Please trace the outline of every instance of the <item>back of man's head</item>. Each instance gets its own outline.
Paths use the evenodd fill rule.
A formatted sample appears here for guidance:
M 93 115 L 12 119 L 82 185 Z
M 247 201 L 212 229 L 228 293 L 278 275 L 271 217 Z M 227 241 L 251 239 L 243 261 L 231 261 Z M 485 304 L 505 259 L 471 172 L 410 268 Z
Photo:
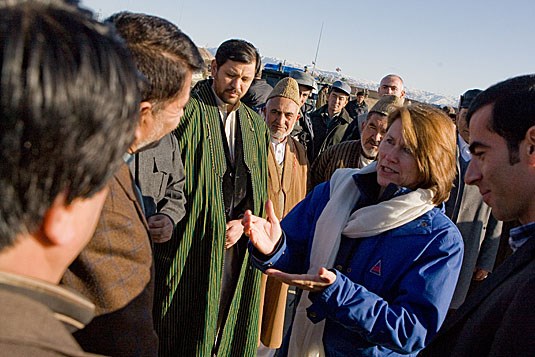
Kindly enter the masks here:
M 261 59 L 259 54 L 254 45 L 244 40 L 236 39 L 231 39 L 222 43 L 218 48 L 216 52 L 215 59 L 218 67 L 222 66 L 229 60 L 237 62 L 250 64 L 251 63 L 255 63 L 255 73 L 261 73 Z
M 14 1 L 0 2 L 0 201 L 0 251 L 13 244 L 18 235 L 35 232 L 41 224 L 48 209 L 60 194 L 65 194 L 67 204 L 78 198 L 86 198 L 101 190 L 122 161 L 122 157 L 133 138 L 140 98 L 138 88 L 139 78 L 129 52 L 112 28 L 102 25 L 92 18 L 91 14 L 65 2 L 49 0 L 45 1 Z
M 469 124 L 473 114 L 486 105 L 493 105 L 489 129 L 501 136 L 506 140 L 511 157 L 517 156 L 520 142 L 523 140 L 529 128 L 535 126 L 535 74 L 514 77 L 491 86 L 477 95 L 471 103 L 467 115 L 466 119 Z
M 142 92 L 142 100 L 150 102 L 164 102 L 175 97 L 183 86 L 188 71 L 194 72 L 200 70 L 204 64 L 199 51 L 191 39 L 173 24 L 166 20 L 159 17 L 139 13 L 121 12 L 108 17 L 107 21 L 113 23 L 118 32 L 125 41 L 133 56 L 138 69 L 148 80 L 149 84 Z

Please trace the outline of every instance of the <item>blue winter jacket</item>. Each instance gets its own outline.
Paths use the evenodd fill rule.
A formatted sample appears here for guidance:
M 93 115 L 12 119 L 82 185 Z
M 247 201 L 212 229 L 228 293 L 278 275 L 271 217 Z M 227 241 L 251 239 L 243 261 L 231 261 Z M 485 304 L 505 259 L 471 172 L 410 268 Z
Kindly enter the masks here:
M 326 356 L 379 356 L 414 355 L 425 346 L 437 332 L 444 319 L 454 291 L 461 265 L 463 252 L 463 241 L 458 229 L 444 214 L 443 209 L 435 208 L 420 217 L 400 227 L 369 238 L 351 239 L 343 236 L 337 258 L 333 267 L 337 275 L 336 281 L 322 292 L 308 294 L 313 304 L 307 310 L 309 319 L 316 323 L 326 318 L 323 340 Z M 307 272 L 311 245 L 317 220 L 328 201 L 330 187 L 328 182 L 318 186 L 286 216 L 282 223 L 284 235 L 272 256 L 261 255 L 250 245 L 253 256 L 253 263 L 260 269 L 275 268 L 286 272 L 302 274 Z M 357 204 L 357 208 L 370 204 L 370 190 L 362 182 L 375 182 L 376 173 L 364 175 L 355 175 L 355 182 L 361 189 L 361 198 Z M 404 194 L 410 190 L 400 188 L 394 195 Z M 366 180 L 359 180 L 358 176 L 371 176 Z

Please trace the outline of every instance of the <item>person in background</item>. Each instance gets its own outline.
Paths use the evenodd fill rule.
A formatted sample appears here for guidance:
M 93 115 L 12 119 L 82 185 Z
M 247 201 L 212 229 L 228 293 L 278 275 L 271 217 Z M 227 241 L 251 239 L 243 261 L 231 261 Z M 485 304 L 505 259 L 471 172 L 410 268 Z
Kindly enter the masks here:
M 299 118 L 301 103 L 300 93 L 297 81 L 292 78 L 288 77 L 279 81 L 269 96 L 263 114 L 271 134 L 271 143 L 268 155 L 268 198 L 272 201 L 276 216 L 281 219 L 299 202 L 305 197 L 307 180 L 307 162 L 305 149 L 298 141 L 291 136 L 292 129 Z M 264 292 L 260 338 L 263 345 L 257 353 L 262 356 L 273 355 L 275 349 L 280 347 L 284 335 L 285 317 L 288 285 L 282 284 L 277 280 L 262 275 Z
M 270 94 L 273 88 L 265 79 L 262 79 L 262 70 L 260 65 L 257 73 L 256 73 L 252 83 L 247 92 L 241 100 L 242 102 L 258 112 L 263 108 L 267 100 L 268 95 Z
M 92 237 L 109 190 L 107 184 L 122 162 L 122 156 L 132 142 L 137 123 L 140 97 L 138 87 L 141 80 L 129 52 L 113 28 L 98 22 L 90 11 L 77 7 L 76 2 L 52 1 L 1 1 L 0 6 L 0 158 L 2 164 L 0 172 L 0 314 L 0 355 L 9 356 L 87 356 L 70 334 L 90 322 L 95 306 L 83 297 L 58 285 L 63 273 Z
M 346 107 L 346 109 L 351 117 L 354 119 L 352 120 L 358 120 L 358 116 L 362 115 L 366 115 L 368 112 L 368 106 L 366 102 L 365 101 L 365 92 L 363 91 L 358 91 L 354 100 L 349 101 Z
M 261 274 L 250 267 L 250 258 L 246 248 L 247 239 L 243 234 L 241 219 L 246 210 L 250 209 L 262 216 L 264 204 L 267 199 L 267 169 L 269 132 L 263 119 L 240 100 L 247 91 L 260 65 L 260 56 L 255 47 L 247 41 L 231 39 L 221 44 L 211 65 L 213 79 L 197 83 L 182 119 L 175 132 L 178 140 L 186 173 L 185 194 L 189 207 L 184 218 L 175 229 L 177 239 L 155 246 L 157 263 L 157 290 L 155 304 L 156 326 L 160 339 L 160 356 L 248 356 L 257 353 L 258 337 Z
M 308 158 L 311 163 L 324 151 L 329 147 L 340 142 L 348 126 L 353 120 L 349 115 L 345 109 L 351 93 L 351 88 L 347 83 L 340 81 L 335 81 L 332 85 L 328 93 L 328 103 L 310 114 L 311 123 L 314 135 L 313 140 L 313 155 Z
M 318 97 L 316 103 L 316 109 L 318 109 L 327 104 L 328 93 L 330 88 L 331 87 L 327 84 L 324 84 L 321 88 L 318 93 Z
M 382 78 L 378 89 L 378 93 L 379 97 L 386 95 L 393 95 L 400 98 L 400 105 L 407 104 L 409 103 L 405 103 L 405 94 L 404 83 L 402 79 L 399 75 L 393 74 L 389 74 Z M 366 119 L 366 115 L 359 115 L 357 119 L 352 122 L 348 127 L 343 136 L 342 141 L 356 140 L 360 139 L 362 126 L 363 123 Z
M 367 114 L 367 119 L 363 123 L 362 134 L 362 138 L 358 140 L 345 141 L 330 147 L 321 154 L 313 163 L 310 170 L 310 190 L 322 182 L 329 181 L 333 173 L 340 168 L 362 168 L 373 162 L 377 156 L 379 146 L 386 132 L 388 115 L 396 109 L 400 104 L 399 98 L 393 95 L 385 95 L 377 102 Z
M 532 305 L 535 291 L 535 75 L 531 74 L 508 79 L 492 86 L 477 95 L 470 105 L 466 118 L 469 127 L 471 159 L 465 174 L 465 184 L 477 186 L 485 201 L 491 208 L 496 219 L 503 221 L 519 220 L 521 226 L 511 229 L 509 242 L 514 253 L 501 264 L 466 300 L 456 312 L 447 319 L 439 333 L 428 347 L 423 351 L 422 356 L 531 356 L 535 350 L 535 341 L 533 337 L 535 322 L 535 310 Z
M 149 83 L 142 90 L 139 106 L 139 124 L 135 132 L 135 139 L 128 149 L 125 161 L 110 183 L 110 190 L 94 235 L 89 244 L 69 267 L 62 279 L 62 283 L 88 297 L 96 306 L 97 317 L 83 329 L 73 334 L 83 348 L 94 353 L 116 356 L 158 356 L 158 339 L 155 332 L 152 313 L 154 293 L 154 271 L 151 241 L 149 236 L 150 228 L 145 217 L 139 190 L 135 184 L 127 164 L 133 154 L 152 145 L 174 129 L 182 116 L 184 107 L 188 101 L 193 72 L 202 69 L 202 59 L 195 45 L 188 36 L 167 20 L 150 15 L 122 12 L 111 16 L 107 21 L 113 24 L 131 52 L 137 68 L 147 79 Z
M 291 135 L 297 139 L 305 148 L 307 152 L 307 157 L 313 156 L 313 131 L 309 113 L 313 110 L 313 106 L 308 104 L 307 101 L 311 94 L 316 88 L 315 79 L 308 73 L 297 70 L 294 71 L 290 72 L 289 76 L 297 81 L 299 86 L 300 104 L 301 102 L 300 111 L 300 116 L 298 120 L 295 124 Z
M 453 123 L 442 111 L 425 105 L 415 105 L 400 108 L 390 114 L 387 133 L 380 145 L 377 162 L 362 169 L 338 169 L 329 182 L 319 185 L 284 218 L 281 225 L 268 201 L 268 221 L 246 212 L 243 220 L 245 233 L 249 236 L 253 263 L 269 276 L 306 290 L 300 300 L 290 336 L 288 356 L 306 355 L 353 356 L 414 355 L 426 345 L 438 330 L 446 315 L 461 265 L 463 248 L 462 238 L 457 228 L 443 213 L 442 204 L 448 197 L 455 173 L 455 131 Z
M 466 116 L 470 104 L 482 90 L 472 89 L 467 91 L 460 97 L 459 110 L 456 118 L 457 136 L 457 173 L 451 193 L 446 205 L 446 214 L 458 227 L 463 238 L 465 250 L 463 258 L 463 263 L 454 295 L 449 309 L 457 309 L 464 301 L 472 284 L 477 284 L 484 280 L 493 269 L 501 234 L 502 222 L 498 221 L 492 216 L 491 208 L 484 202 L 476 186 L 465 185 L 464 179 L 467 167 L 472 157 L 468 148 L 469 134 Z

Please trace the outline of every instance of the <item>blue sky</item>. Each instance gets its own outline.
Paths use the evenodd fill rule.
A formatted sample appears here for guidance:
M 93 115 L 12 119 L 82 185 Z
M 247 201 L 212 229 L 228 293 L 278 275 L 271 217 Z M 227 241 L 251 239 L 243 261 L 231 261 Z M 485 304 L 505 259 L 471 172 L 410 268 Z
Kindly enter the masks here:
M 147 13 L 163 17 L 178 25 L 199 46 L 216 47 L 225 40 L 231 38 L 243 38 L 253 43 L 263 55 L 310 65 L 314 59 L 322 21 L 324 25 L 316 67 L 331 71 L 341 67 L 343 74 L 357 79 L 377 81 L 385 74 L 396 73 L 403 77 L 407 87 L 456 97 L 469 88 L 485 88 L 501 80 L 521 74 L 535 72 L 535 20 L 535 1 L 458 0 L 442 1 L 429 0 L 385 1 L 360 0 L 330 1 L 320 0 L 299 1 L 209 0 L 82 0 L 82 4 L 105 17 L 122 10 Z

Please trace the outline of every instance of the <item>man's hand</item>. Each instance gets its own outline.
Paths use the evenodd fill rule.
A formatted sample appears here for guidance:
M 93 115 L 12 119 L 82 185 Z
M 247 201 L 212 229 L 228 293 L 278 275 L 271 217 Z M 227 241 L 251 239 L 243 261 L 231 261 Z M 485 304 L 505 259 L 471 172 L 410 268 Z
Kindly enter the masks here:
M 272 201 L 268 200 L 266 204 L 266 208 L 268 220 L 255 216 L 254 216 L 250 210 L 246 211 L 242 221 L 245 233 L 249 238 L 249 239 L 258 251 L 265 255 L 271 254 L 276 246 L 282 235 L 282 230 L 280 226 L 280 223 L 274 212 Z
M 167 215 L 163 214 L 156 214 L 147 218 L 150 235 L 154 243 L 164 243 L 170 240 L 172 236 L 174 225 L 171 219 Z
M 290 274 L 274 269 L 267 269 L 265 272 L 268 276 L 273 277 L 289 285 L 295 286 L 301 289 L 313 292 L 320 292 L 335 282 L 336 278 L 336 274 L 323 267 L 322 266 L 316 275 L 306 274 Z
M 234 220 L 230 221 L 226 224 L 225 247 L 225 249 L 228 249 L 234 245 L 240 238 L 243 234 L 244 233 L 243 228 L 241 221 L 241 220 L 237 219 L 239 220 Z

